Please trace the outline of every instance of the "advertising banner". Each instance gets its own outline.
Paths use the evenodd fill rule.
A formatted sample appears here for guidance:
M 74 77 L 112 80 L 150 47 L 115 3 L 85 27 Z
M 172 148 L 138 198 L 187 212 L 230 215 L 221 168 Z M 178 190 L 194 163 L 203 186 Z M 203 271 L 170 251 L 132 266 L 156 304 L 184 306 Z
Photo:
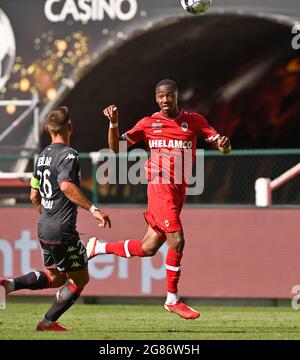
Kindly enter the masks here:
M 181 295 L 188 297 L 238 298 L 290 298 L 293 286 L 299 284 L 299 262 L 300 246 L 299 209 L 229 209 L 185 208 L 182 215 L 186 243 L 182 265 L 182 273 L 179 285 Z M 111 255 L 98 256 L 89 262 L 90 282 L 82 295 L 89 296 L 165 296 L 166 290 L 165 261 L 167 246 L 166 243 L 154 257 L 125 259 Z M 33 270 L 43 268 L 42 259 L 36 233 L 36 223 L 39 215 L 31 208 L 0 208 L 0 276 L 19 276 Z M 104 241 L 119 241 L 129 239 L 141 239 L 146 229 L 142 208 L 105 208 L 112 221 L 112 229 L 99 230 L 96 222 L 88 212 L 80 211 L 78 225 L 82 241 L 86 243 L 89 237 L 95 236 Z M 21 291 L 15 294 L 53 294 L 55 290 L 34 291 Z

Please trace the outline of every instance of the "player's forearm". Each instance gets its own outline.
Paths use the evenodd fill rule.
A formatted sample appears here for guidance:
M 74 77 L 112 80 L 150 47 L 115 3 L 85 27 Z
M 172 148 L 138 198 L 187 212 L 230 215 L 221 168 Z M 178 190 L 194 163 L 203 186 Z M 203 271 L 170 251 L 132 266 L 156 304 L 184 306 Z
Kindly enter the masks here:
M 71 182 L 70 182 L 65 181 L 61 183 L 60 188 L 61 190 L 68 199 L 73 203 L 77 205 L 86 210 L 89 210 L 92 205 L 92 204 L 75 184 Z
M 40 215 L 41 213 L 41 199 L 40 195 L 38 191 L 34 189 L 31 189 L 30 199 L 32 203 L 35 207 L 39 213 Z
M 119 132 L 118 127 L 114 128 L 109 128 L 108 137 L 108 143 L 109 147 L 113 152 L 118 153 L 119 151 Z
M 37 203 L 33 203 L 33 204 L 40 215 L 42 213 L 42 209 L 41 204 L 40 202 L 35 202 Z

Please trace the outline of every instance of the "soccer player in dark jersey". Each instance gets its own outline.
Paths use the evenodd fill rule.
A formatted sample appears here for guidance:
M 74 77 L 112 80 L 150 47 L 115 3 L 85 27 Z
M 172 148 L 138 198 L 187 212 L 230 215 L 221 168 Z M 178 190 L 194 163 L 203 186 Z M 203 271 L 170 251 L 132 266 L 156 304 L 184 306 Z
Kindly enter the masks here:
M 42 151 L 37 160 L 31 182 L 31 200 L 41 215 L 38 224 L 38 234 L 44 258 L 45 271 L 33 271 L 23 276 L 12 279 L 0 278 L 0 283 L 5 289 L 7 294 L 22 289 L 29 289 L 34 290 L 60 287 L 53 303 L 43 319 L 37 324 L 36 331 L 67 331 L 65 327 L 57 322 L 58 318 L 73 305 L 89 280 L 86 250 L 80 239 L 76 229 L 77 213 L 77 205 L 91 212 L 91 216 L 100 221 L 99 227 L 111 226 L 109 217 L 102 211 L 94 206 L 83 194 L 80 189 L 80 169 L 77 151 L 69 146 L 72 129 L 71 119 L 67 107 L 60 107 L 50 112 L 46 121 L 45 130 L 51 135 L 52 143 Z
M 231 144 L 227 137 L 219 135 L 217 131 L 213 129 L 202 115 L 178 108 L 178 90 L 177 85 L 174 81 L 166 79 L 159 82 L 156 87 L 156 98 L 160 111 L 142 119 L 130 130 L 121 136 L 122 140 L 127 140 L 127 148 L 140 141 L 144 141 L 152 152 L 146 163 L 146 168 L 148 175 L 148 211 L 144 214 L 148 225 L 148 229 L 142 240 L 128 240 L 121 242 L 113 242 L 103 243 L 94 238 L 90 239 L 87 246 L 88 258 L 101 254 L 113 254 L 128 258 L 134 256 L 153 256 L 167 239 L 169 247 L 166 259 L 167 298 L 164 306 L 166 310 L 173 312 L 185 319 L 195 319 L 200 316 L 200 313 L 184 304 L 178 294 L 178 283 L 181 271 L 180 266 L 185 243 L 183 230 L 180 218 L 180 213 L 186 196 L 186 181 L 179 183 L 172 181 L 168 184 L 161 182 L 164 159 L 160 162 L 161 153 L 168 159 L 169 154 L 174 157 L 174 152 L 179 155 L 188 149 L 191 153 L 192 157 L 191 165 L 195 160 L 196 144 L 196 138 L 199 134 L 208 142 L 212 143 L 218 150 L 225 154 L 231 152 Z M 115 152 L 119 152 L 118 109 L 114 104 L 104 109 L 104 114 L 111 121 L 108 135 L 109 148 Z M 171 169 L 170 179 L 174 181 L 175 177 Z

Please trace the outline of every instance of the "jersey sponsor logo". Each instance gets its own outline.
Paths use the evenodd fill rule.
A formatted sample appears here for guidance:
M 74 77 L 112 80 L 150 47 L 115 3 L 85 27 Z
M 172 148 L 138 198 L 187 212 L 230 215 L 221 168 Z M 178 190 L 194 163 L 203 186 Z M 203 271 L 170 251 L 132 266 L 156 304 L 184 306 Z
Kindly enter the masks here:
M 71 160 L 76 158 L 76 156 L 74 154 L 70 153 L 70 155 L 69 153 L 65 159 L 67 160 L 70 159 Z
M 185 149 L 191 149 L 192 147 L 192 141 L 176 140 L 171 140 L 160 139 L 156 140 L 149 140 L 148 142 L 150 150 L 152 148 L 166 148 Z
M 74 262 L 71 264 L 71 268 L 77 268 L 81 266 L 78 262 Z
M 164 223 L 166 227 L 170 227 L 168 226 L 170 225 L 168 220 L 165 220 Z
M 70 246 L 69 246 L 67 250 L 67 252 L 72 252 L 76 250 L 76 247 Z
M 50 166 L 51 164 L 52 159 L 51 157 L 47 157 L 43 156 L 38 159 L 37 167 L 44 166 Z
M 151 128 L 154 129 L 158 129 L 163 127 L 163 124 L 160 122 L 154 122 L 153 124 L 152 122 Z
M 188 123 L 184 122 L 181 124 L 181 128 L 185 133 L 188 129 Z

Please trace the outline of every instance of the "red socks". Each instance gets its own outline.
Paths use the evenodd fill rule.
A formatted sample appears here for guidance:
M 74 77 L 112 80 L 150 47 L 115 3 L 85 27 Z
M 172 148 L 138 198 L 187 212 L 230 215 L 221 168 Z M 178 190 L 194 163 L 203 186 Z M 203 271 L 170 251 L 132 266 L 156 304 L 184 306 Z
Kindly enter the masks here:
M 178 284 L 181 272 L 180 264 L 183 254 L 177 252 L 173 249 L 169 248 L 167 255 L 166 262 L 167 284 L 167 291 L 174 294 L 178 292 Z M 123 257 L 129 258 L 134 256 L 143 257 L 145 256 L 142 249 L 142 244 L 140 240 L 127 240 L 120 242 L 110 242 L 106 244 L 105 250 L 106 254 L 114 254 L 118 256 Z
M 129 258 L 133 256 L 144 257 L 144 253 L 143 253 L 141 240 L 125 240 L 127 241 L 117 242 L 110 242 L 106 244 L 105 250 L 107 254 L 114 254 L 123 257 Z
M 169 249 L 167 255 L 166 262 L 167 284 L 167 291 L 170 293 L 177 293 L 178 291 L 178 284 L 181 272 L 180 262 L 183 255 L 170 248 Z

